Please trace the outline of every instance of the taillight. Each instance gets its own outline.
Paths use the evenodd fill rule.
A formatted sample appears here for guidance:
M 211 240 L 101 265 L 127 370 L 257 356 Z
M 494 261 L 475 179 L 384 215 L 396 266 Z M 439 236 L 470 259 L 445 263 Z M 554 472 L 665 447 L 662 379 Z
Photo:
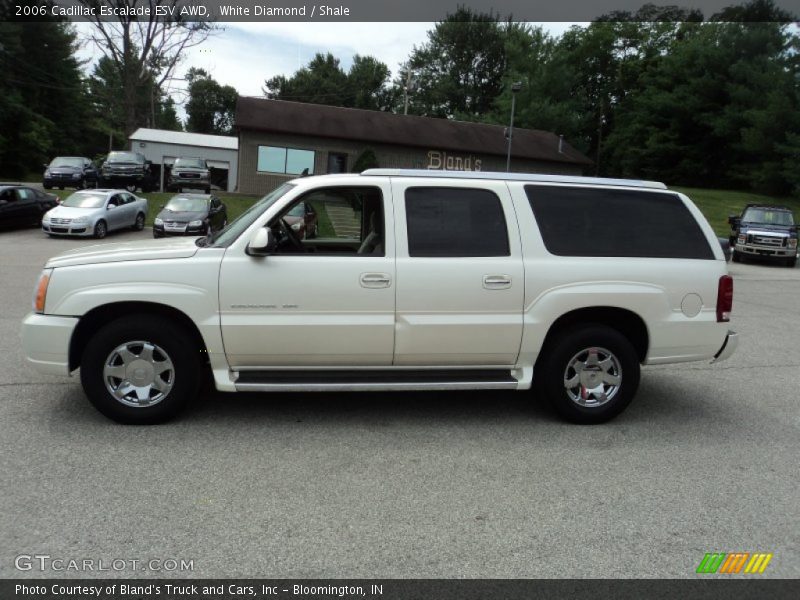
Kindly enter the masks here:
M 733 290 L 733 278 L 727 274 L 720 277 L 718 285 L 718 292 L 716 308 L 716 312 L 717 322 L 726 322 L 730 321 L 730 315 L 732 310 Z

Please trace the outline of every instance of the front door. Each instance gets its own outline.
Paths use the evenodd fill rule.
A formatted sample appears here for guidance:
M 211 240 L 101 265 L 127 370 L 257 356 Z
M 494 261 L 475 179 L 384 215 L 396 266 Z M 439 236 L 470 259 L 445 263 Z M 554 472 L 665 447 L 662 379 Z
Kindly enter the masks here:
M 503 182 L 471 181 L 468 186 L 454 187 L 442 181 L 400 180 L 393 184 L 397 245 L 397 315 L 394 365 L 435 365 L 506 366 L 515 364 L 520 348 L 523 324 L 524 273 L 516 218 L 507 186 Z
M 331 367 L 342 366 L 389 366 L 392 361 L 394 338 L 395 283 L 393 223 L 390 186 L 385 182 L 372 186 L 319 188 L 296 198 L 279 212 L 285 216 L 299 203 L 306 202 L 312 205 L 318 217 L 317 237 L 306 239 L 294 233 L 297 222 L 290 217 L 273 219 L 269 225 L 280 241 L 278 249 L 267 257 L 253 257 L 238 249 L 228 249 L 222 263 L 219 286 L 222 333 L 227 358 L 233 369 L 285 366 Z

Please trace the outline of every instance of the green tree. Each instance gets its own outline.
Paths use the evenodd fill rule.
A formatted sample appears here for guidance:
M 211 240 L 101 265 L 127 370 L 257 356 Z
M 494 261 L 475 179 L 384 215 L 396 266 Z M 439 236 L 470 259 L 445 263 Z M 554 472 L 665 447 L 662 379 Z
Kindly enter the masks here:
M 7 177 L 19 177 L 37 169 L 54 154 L 80 154 L 86 150 L 86 132 L 89 120 L 79 62 L 74 58 L 76 35 L 71 25 L 53 20 L 33 23 L 27 22 L 0 22 L 0 67 L 5 85 L 0 98 L 0 169 Z
M 191 132 L 220 135 L 230 135 L 232 131 L 238 94 L 232 86 L 222 86 L 203 69 L 191 68 L 186 75 L 189 97 L 186 107 L 187 118 L 186 129 Z
M 409 112 L 413 114 L 469 120 L 479 120 L 490 111 L 501 89 L 506 68 L 506 50 L 502 24 L 495 15 L 475 12 L 465 7 L 461 7 L 437 24 L 428 34 L 428 41 L 420 47 L 415 47 L 403 70 L 412 70 L 415 86 L 411 97 Z M 398 98 L 405 85 L 405 77 L 401 76 L 395 83 Z
M 289 77 L 280 75 L 265 81 L 263 91 L 266 96 L 275 99 L 378 110 L 385 110 L 389 108 L 390 91 L 385 87 L 390 74 L 387 66 L 373 57 L 356 55 L 348 72 L 341 67 L 341 61 L 330 53 L 325 54 L 317 53 L 307 66 L 303 67 Z

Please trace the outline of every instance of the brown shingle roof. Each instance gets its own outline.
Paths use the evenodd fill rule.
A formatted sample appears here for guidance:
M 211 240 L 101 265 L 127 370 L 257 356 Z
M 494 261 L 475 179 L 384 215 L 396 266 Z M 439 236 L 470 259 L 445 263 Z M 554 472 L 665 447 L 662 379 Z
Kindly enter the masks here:
M 250 97 L 239 97 L 236 110 L 235 125 L 241 130 L 251 129 L 268 132 L 354 140 L 359 141 L 488 154 L 505 156 L 507 147 L 503 126 L 474 123 L 424 117 L 400 115 L 392 113 Z M 585 165 L 592 164 L 591 160 L 565 141 L 559 154 L 559 137 L 553 133 L 537 130 L 514 128 L 513 157 Z

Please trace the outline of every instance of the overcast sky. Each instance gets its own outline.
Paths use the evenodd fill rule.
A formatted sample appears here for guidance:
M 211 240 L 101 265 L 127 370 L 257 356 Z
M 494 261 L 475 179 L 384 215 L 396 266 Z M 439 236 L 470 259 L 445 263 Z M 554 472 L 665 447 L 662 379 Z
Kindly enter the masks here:
M 355 54 L 374 56 L 386 64 L 394 76 L 415 46 L 427 41 L 427 32 L 433 28 L 433 23 L 307 23 L 222 23 L 224 29 L 208 39 L 205 43 L 187 51 L 175 74 L 181 77 L 191 66 L 204 67 L 219 83 L 233 86 L 243 96 L 261 96 L 264 80 L 279 74 L 290 75 L 310 61 L 317 52 L 330 52 L 342 61 L 343 69 L 348 69 Z M 84 44 L 79 51 L 80 58 L 87 60 L 87 71 L 101 54 L 92 44 Z M 571 25 L 566 23 L 544 23 L 544 27 L 554 35 L 559 35 Z M 185 99 L 178 92 L 182 84 L 176 81 L 171 92 L 177 103 Z M 79 34 L 85 34 L 92 25 L 86 23 L 76 24 Z M 179 113 L 183 118 L 183 110 L 179 108 Z

